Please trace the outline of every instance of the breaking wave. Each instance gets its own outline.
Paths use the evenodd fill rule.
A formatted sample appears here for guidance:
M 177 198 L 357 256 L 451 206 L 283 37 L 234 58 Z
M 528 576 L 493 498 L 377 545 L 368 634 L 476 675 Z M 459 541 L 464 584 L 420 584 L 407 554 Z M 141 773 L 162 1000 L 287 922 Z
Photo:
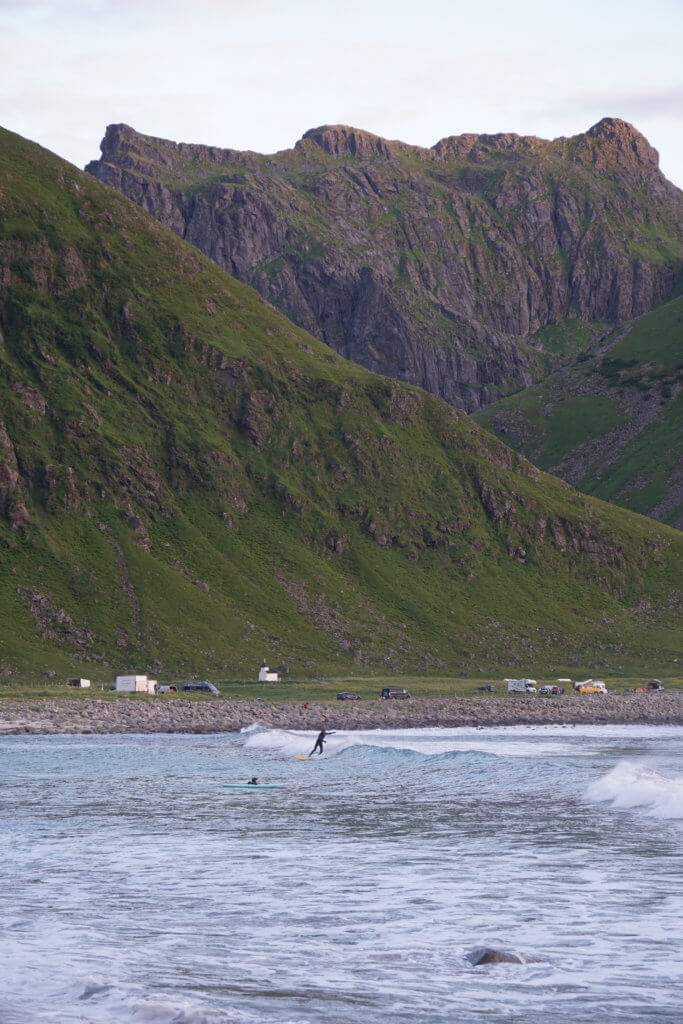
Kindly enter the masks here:
M 465 753 L 480 753 L 495 757 L 533 757 L 561 756 L 569 752 L 570 746 L 558 738 L 505 733 L 499 730 L 478 731 L 471 729 L 426 729 L 337 731 L 327 734 L 325 750 L 326 756 L 338 756 L 354 748 L 360 748 L 433 758 Z M 243 731 L 245 748 L 295 756 L 308 754 L 313 747 L 317 731 L 252 728 Z
M 587 798 L 593 801 L 609 803 L 612 807 L 625 809 L 640 808 L 653 817 L 665 819 L 683 819 L 683 777 L 669 778 L 644 764 L 626 760 L 620 762 L 609 772 L 589 785 L 586 792 Z

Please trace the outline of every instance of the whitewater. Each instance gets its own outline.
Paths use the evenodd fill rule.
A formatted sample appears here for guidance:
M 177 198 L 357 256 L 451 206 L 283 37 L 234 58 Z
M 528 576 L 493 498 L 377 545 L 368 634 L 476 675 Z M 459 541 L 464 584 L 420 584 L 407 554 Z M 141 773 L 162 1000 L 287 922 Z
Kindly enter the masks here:
M 683 833 L 683 726 L 552 726 L 337 732 L 329 736 L 324 757 L 294 760 L 312 749 L 316 733 L 261 728 L 256 724 L 238 735 L 0 736 L 0 923 L 4 937 L 0 984 L 0 1024 L 312 1024 L 322 1019 L 338 1024 L 513 1024 L 678 1022 L 683 1001 L 681 843 Z M 481 947 L 518 954 L 524 963 L 472 964 L 472 952 Z M 284 788 L 258 791 L 224 787 L 255 776 Z

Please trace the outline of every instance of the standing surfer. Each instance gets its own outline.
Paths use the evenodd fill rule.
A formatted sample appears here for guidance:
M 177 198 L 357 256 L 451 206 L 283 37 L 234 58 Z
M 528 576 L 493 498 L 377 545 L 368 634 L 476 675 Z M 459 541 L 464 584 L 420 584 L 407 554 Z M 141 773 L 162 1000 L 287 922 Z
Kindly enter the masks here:
M 313 749 L 309 755 L 309 759 L 316 751 L 322 755 L 324 751 L 323 749 L 325 738 L 327 734 L 325 728 L 322 728 L 317 738 Z

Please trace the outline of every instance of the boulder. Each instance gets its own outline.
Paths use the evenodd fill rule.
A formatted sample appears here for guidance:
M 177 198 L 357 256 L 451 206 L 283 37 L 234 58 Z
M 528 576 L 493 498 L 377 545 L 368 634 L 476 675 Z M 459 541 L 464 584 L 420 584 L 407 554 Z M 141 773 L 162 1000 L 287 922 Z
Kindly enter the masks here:
M 475 966 L 490 964 L 509 963 L 522 964 L 538 962 L 537 958 L 524 955 L 515 951 L 509 951 L 496 949 L 489 947 L 477 947 L 465 955 L 465 959 Z

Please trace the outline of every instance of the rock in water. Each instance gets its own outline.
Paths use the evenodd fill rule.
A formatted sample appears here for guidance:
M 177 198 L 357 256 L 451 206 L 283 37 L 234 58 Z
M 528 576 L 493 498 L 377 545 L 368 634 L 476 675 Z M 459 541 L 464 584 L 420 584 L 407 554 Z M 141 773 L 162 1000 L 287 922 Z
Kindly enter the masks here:
M 479 947 L 465 954 L 465 959 L 469 961 L 473 966 L 478 966 L 488 964 L 508 963 L 523 964 L 537 962 L 536 958 L 526 956 L 522 954 L 512 951 L 499 950 L 487 947 Z

